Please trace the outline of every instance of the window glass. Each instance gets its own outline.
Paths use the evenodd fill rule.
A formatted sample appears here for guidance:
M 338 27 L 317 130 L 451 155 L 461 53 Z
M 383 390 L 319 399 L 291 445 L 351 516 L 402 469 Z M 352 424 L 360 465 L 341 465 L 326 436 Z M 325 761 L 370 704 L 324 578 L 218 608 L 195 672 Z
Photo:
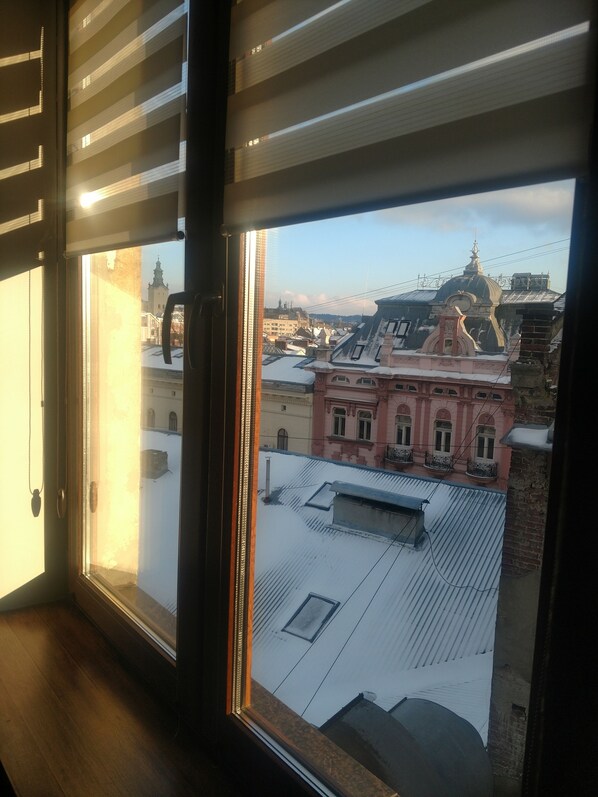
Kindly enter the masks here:
M 295 401 L 300 394 L 311 408 L 296 435 L 309 442 L 305 454 L 268 450 L 268 497 L 265 501 L 266 465 L 261 451 L 255 488 L 255 561 L 251 639 L 251 679 L 260 687 L 246 699 L 286 741 L 297 726 L 308 735 L 310 768 L 322 773 L 327 763 L 313 751 L 329 741 L 367 768 L 373 764 L 365 753 L 381 736 L 362 734 L 347 746 L 344 723 L 366 717 L 378 731 L 403 716 L 423 717 L 422 700 L 474 727 L 477 748 L 489 772 L 503 754 L 516 758 L 510 729 L 505 735 L 490 716 L 490 695 L 500 688 L 494 668 L 495 630 L 505 639 L 519 621 L 517 612 L 501 626 L 497 616 L 508 487 L 512 457 L 529 461 L 505 440 L 530 407 L 516 398 L 513 381 L 524 342 L 521 312 L 552 302 L 549 352 L 557 351 L 559 318 L 563 311 L 568 243 L 566 232 L 570 220 L 573 185 L 568 183 L 502 192 L 266 231 L 264 308 L 272 307 L 282 294 L 304 313 L 315 340 L 302 373 L 310 377 L 299 389 L 299 377 L 282 388 Z M 481 292 L 450 337 L 451 357 L 437 345 L 442 319 L 454 320 L 454 298 L 468 289 Z M 522 265 L 552 275 L 540 287 L 522 291 L 512 277 Z M 547 217 L 538 218 L 538 196 L 561 207 L 551 235 L 547 235 Z M 375 775 L 400 794 L 392 764 Z M 333 251 L 340 260 L 347 289 L 340 299 Z M 533 658 L 533 633 L 520 631 L 527 657 Z M 474 217 L 480 222 L 476 242 L 462 219 Z M 408 335 L 405 347 L 386 337 L 391 329 Z M 262 702 L 263 689 L 275 697 L 281 712 Z M 558 384 L 557 354 L 546 367 Z M 516 696 L 509 692 L 502 702 L 510 710 Z M 454 740 L 446 725 L 441 744 Z M 328 324 L 327 341 L 314 337 Z M 467 772 L 472 756 L 464 756 L 462 767 Z M 358 344 L 360 362 L 351 364 Z M 425 753 L 437 762 L 438 749 Z M 447 263 L 447 247 L 457 250 Z M 359 222 L 359 247 L 354 232 Z M 439 718 L 425 720 L 438 727 Z M 300 266 L 310 261 L 313 271 Z
M 84 576 L 143 627 L 173 657 L 176 647 L 177 586 L 181 436 L 182 409 L 184 316 L 181 307 L 175 308 L 170 332 L 163 328 L 164 311 L 169 294 L 182 288 L 183 268 L 183 245 L 175 243 L 113 251 L 81 258 L 82 273 L 84 406 L 83 429 L 85 458 L 84 463 L 84 515 L 85 541 L 82 566 Z M 172 364 L 165 364 L 160 344 L 167 333 L 172 347 Z

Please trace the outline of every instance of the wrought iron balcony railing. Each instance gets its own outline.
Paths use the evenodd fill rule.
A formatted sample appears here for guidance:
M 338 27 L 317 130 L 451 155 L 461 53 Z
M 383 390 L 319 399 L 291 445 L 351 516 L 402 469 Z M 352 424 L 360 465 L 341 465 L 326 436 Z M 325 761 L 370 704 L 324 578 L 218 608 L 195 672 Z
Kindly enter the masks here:
M 411 447 L 392 445 L 387 445 L 386 450 L 386 458 L 388 461 L 400 463 L 413 463 L 413 451 Z
M 467 469 L 466 471 L 468 475 L 480 478 L 496 479 L 498 474 L 498 463 L 494 461 L 481 461 L 473 459 L 469 459 L 467 462 Z
M 435 453 L 425 452 L 424 465 L 426 467 L 437 471 L 448 472 L 452 471 L 454 467 L 454 458 L 452 455 L 445 453 L 433 452 Z

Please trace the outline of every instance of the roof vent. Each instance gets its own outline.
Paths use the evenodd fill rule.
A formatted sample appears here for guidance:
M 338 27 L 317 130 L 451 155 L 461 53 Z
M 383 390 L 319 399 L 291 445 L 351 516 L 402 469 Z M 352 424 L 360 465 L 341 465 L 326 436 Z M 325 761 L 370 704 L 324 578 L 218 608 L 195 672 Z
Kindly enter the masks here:
M 417 498 L 347 483 L 335 481 L 330 486 L 330 490 L 336 493 L 333 503 L 333 522 L 351 529 L 368 532 L 382 538 L 416 547 L 422 539 L 425 532 L 423 504 L 428 503 L 427 499 Z

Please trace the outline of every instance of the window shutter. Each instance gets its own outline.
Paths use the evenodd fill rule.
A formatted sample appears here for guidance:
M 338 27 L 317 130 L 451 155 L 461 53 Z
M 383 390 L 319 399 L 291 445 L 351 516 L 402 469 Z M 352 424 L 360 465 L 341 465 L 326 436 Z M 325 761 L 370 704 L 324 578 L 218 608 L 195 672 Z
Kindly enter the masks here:
M 320 2 L 245 0 L 233 7 L 230 49 L 231 79 L 227 125 L 227 159 L 224 222 L 230 231 L 264 227 L 522 183 L 574 176 L 585 172 L 591 103 L 589 89 L 591 0 L 389 0 L 347 0 Z
M 39 265 L 44 261 L 46 246 L 54 230 L 50 222 L 54 193 L 53 151 L 55 126 L 51 114 L 54 104 L 53 68 L 54 24 L 52 4 L 31 0 L 13 4 L 2 16 L 0 27 L 0 279 Z M 49 71 L 44 83 L 44 65 Z
M 69 17 L 69 74 L 68 78 L 66 226 L 67 254 L 74 255 L 178 238 L 184 211 L 182 204 L 185 155 L 184 119 L 185 115 L 187 1 L 182 0 L 82 0 L 74 4 Z

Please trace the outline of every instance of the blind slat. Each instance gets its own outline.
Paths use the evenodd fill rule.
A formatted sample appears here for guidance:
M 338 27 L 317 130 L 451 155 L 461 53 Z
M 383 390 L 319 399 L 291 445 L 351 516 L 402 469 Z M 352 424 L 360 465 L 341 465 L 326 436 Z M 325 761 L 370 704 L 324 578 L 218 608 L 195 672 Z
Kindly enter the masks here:
M 47 119 L 45 108 L 53 108 L 55 96 L 54 87 L 43 83 L 43 62 L 52 62 L 54 19 L 54 5 L 34 0 L 24 0 L 11 6 L 10 13 L 3 15 L 0 31 L 0 279 L 37 266 L 49 236 L 51 224 L 46 211 L 53 205 L 52 153 L 55 149 L 55 126 Z
M 511 162 L 521 165 L 525 174 L 550 179 L 574 167 L 583 171 L 591 112 L 588 87 L 593 39 L 588 32 L 594 4 L 588 0 L 573 0 L 565 5 L 558 0 L 456 0 L 448 5 L 435 0 L 356 0 L 339 4 L 265 43 L 235 65 L 237 80 L 229 104 L 227 124 L 228 176 L 233 182 L 225 190 L 224 223 L 231 230 L 285 223 L 314 214 L 332 214 L 340 207 L 404 203 L 406 197 L 431 198 L 448 189 L 446 177 L 458 162 L 466 171 L 459 183 L 470 185 L 520 179 L 505 159 L 504 146 L 485 122 L 503 130 L 512 150 Z M 427 169 L 418 176 L 401 158 L 415 158 L 419 138 L 427 140 L 436 176 L 431 180 Z M 489 162 L 477 163 L 459 149 L 477 131 L 475 150 Z M 583 106 L 570 108 L 570 118 L 564 124 L 561 115 L 574 99 Z M 541 126 L 529 116 L 532 106 L 541 109 Z M 247 13 L 237 21 L 240 27 L 251 26 Z M 385 157 L 385 169 L 377 170 L 381 152 Z M 446 140 L 450 129 L 463 140 Z M 544 152 L 534 136 L 546 142 Z M 561 161 L 557 134 L 561 135 Z M 341 162 L 349 173 L 339 172 Z M 389 187 L 391 174 L 397 182 Z
M 477 60 L 494 53 L 499 53 L 580 23 L 587 19 L 585 4 L 557 4 L 557 20 L 539 13 L 535 3 L 505 0 L 501 4 L 457 1 L 453 3 L 423 5 L 412 13 L 396 18 L 381 29 L 376 28 L 335 48 L 333 58 L 326 52 L 229 97 L 227 148 L 239 147 L 250 141 L 402 86 L 406 86 Z M 434 9 L 434 16 L 431 20 L 428 13 Z
M 105 0 L 99 5 L 87 0 L 72 10 L 69 23 L 70 37 L 69 110 L 67 121 L 67 254 L 73 255 L 176 238 L 182 211 L 185 159 L 184 126 L 186 80 L 186 3 L 179 0 Z

